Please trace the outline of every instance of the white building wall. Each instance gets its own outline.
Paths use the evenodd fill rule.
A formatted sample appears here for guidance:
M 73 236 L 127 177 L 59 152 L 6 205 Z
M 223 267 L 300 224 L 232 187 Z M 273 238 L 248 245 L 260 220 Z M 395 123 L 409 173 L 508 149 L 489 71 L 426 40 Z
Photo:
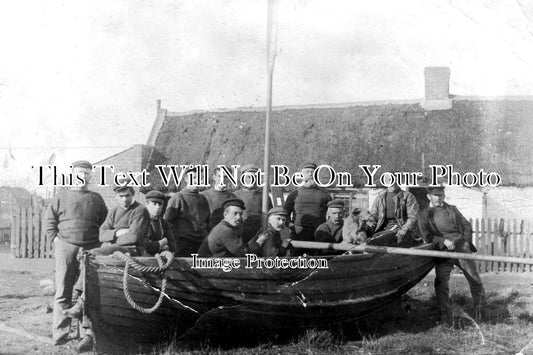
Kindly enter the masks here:
M 498 218 L 524 220 L 533 220 L 533 187 L 525 187 L 521 188 L 515 187 L 499 187 L 487 190 L 487 218 Z
M 468 219 L 472 218 L 474 220 L 483 218 L 483 197 L 484 193 L 478 188 L 472 188 L 452 186 L 454 187 L 447 186 L 445 190 L 446 195 L 445 200 L 448 204 L 455 205 L 464 216 Z

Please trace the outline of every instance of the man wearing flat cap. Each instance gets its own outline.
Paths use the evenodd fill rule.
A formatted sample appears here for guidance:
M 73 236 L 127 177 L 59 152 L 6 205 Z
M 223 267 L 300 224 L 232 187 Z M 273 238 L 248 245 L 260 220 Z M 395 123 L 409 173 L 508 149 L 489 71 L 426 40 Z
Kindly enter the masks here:
M 243 212 L 245 208 L 244 202 L 239 199 L 231 199 L 224 202 L 223 209 L 223 220 L 212 229 L 209 234 L 204 240 L 198 251 L 199 257 L 216 257 L 220 258 L 229 257 L 242 257 L 249 253 L 260 253 L 261 246 L 265 240 L 264 236 L 259 237 L 257 240 L 253 240 L 246 244 L 243 243 L 241 238 L 242 230 Z
M 133 256 L 138 256 L 143 253 L 142 246 L 142 242 L 147 229 L 150 223 L 150 215 L 146 207 L 134 200 L 134 188 L 130 184 L 130 180 L 126 180 L 114 188 L 118 205 L 109 211 L 105 221 L 100 229 L 100 234 L 99 238 L 102 243 L 102 247 L 92 251 L 96 254 L 111 254 L 115 251 L 129 252 Z
M 262 226 L 262 197 L 263 193 L 262 189 L 257 186 L 257 182 L 250 186 L 243 186 L 233 194 L 238 198 L 244 201 L 246 208 L 243 215 L 243 236 L 242 234 L 243 243 L 246 243 L 258 233 Z M 255 166 L 250 164 L 242 167 L 241 174 L 255 174 L 259 169 Z M 268 204 L 268 209 L 273 207 L 269 197 Z
M 407 191 L 402 191 L 397 184 L 393 184 L 384 191 L 378 194 L 372 205 L 368 219 L 367 226 L 373 229 L 374 235 L 383 232 L 383 238 L 389 239 L 393 242 L 399 244 L 404 241 L 410 243 L 416 240 L 417 233 L 416 229 L 417 225 L 417 217 L 419 210 L 419 206 L 414 195 Z
M 273 207 L 268 212 L 268 225 L 266 231 L 263 233 L 258 233 L 254 239 L 255 241 L 262 236 L 266 239 L 262 242 L 261 250 L 258 256 L 267 257 L 282 257 L 287 255 L 290 240 L 282 238 L 281 231 L 285 228 L 286 220 L 288 215 L 286 210 L 282 207 Z
M 235 195 L 227 190 L 227 187 L 223 181 L 223 177 L 222 173 L 221 168 L 217 166 L 214 170 L 212 177 L 214 181 L 213 187 L 200 193 L 202 195 L 207 199 L 208 204 L 210 213 L 209 220 L 208 230 L 210 230 L 216 226 L 223 218 L 223 205 L 226 200 L 238 198 Z
M 319 225 L 314 235 L 315 241 L 319 242 L 334 243 L 341 243 L 343 240 L 342 229 L 343 231 L 344 207 L 344 201 L 338 199 L 331 201 L 327 204 L 328 208 L 327 211 L 327 221 Z
M 294 240 L 313 240 L 315 231 L 318 226 L 326 221 L 327 205 L 332 199 L 330 195 L 324 190 L 318 187 L 312 175 L 318 166 L 313 163 L 308 163 L 303 165 L 301 172 L 304 176 L 304 184 L 288 195 L 286 200 L 284 206 L 288 213 L 290 220 L 289 226 L 294 226 Z
M 72 171 L 77 180 L 83 180 L 84 184 L 72 186 L 69 190 L 63 191 L 54 197 L 47 209 L 43 225 L 47 238 L 52 241 L 55 261 L 56 292 L 54 302 L 52 335 L 55 344 L 59 345 L 68 341 L 71 321 L 63 312 L 71 306 L 73 290 L 79 270 L 79 263 L 76 257 L 80 251 L 91 249 L 99 246 L 98 234 L 100 225 L 104 222 L 107 212 L 107 208 L 103 199 L 98 193 L 88 190 L 88 185 L 91 179 L 92 164 L 84 160 L 72 162 Z
M 461 214 L 457 208 L 444 202 L 445 194 L 444 186 L 428 187 L 429 206 L 419 213 L 418 220 L 418 225 L 424 241 L 434 244 L 438 249 L 452 252 L 465 253 L 471 253 L 476 251 L 472 241 L 472 227 L 469 221 Z M 486 303 L 485 292 L 481 280 L 477 271 L 475 261 L 459 259 L 438 259 L 435 268 L 436 273 L 435 284 L 435 290 L 441 313 L 441 320 L 449 324 L 453 323 L 453 314 L 449 296 L 449 278 L 454 265 L 461 269 L 469 284 L 477 318 L 481 315 Z
M 143 241 L 143 245 L 146 253 L 152 256 L 163 251 L 169 251 L 173 253 L 177 250 L 171 229 L 170 224 L 166 221 L 161 216 L 165 199 L 165 195 L 161 192 L 156 190 L 152 190 L 145 195 L 146 201 L 146 207 L 150 215 L 150 222 Z
M 176 256 L 183 257 L 188 257 L 197 252 L 202 242 L 208 234 L 210 213 L 208 201 L 206 197 L 199 192 L 198 174 L 194 168 L 186 169 L 187 183 L 186 187 L 181 190 L 169 199 L 165 214 L 165 219 L 170 225 L 172 230 L 172 234 L 176 242 Z M 193 182 L 192 185 L 189 181 Z

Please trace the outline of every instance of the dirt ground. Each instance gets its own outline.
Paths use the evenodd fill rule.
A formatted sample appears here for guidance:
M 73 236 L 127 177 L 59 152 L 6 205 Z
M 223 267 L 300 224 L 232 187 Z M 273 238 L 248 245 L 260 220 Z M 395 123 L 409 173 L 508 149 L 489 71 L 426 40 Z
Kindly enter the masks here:
M 442 338 L 437 334 L 443 330 L 435 323 L 436 319 L 430 310 L 433 296 L 433 275 L 432 273 L 404 297 L 404 306 L 407 310 L 407 317 L 394 329 L 396 323 L 386 326 L 376 333 L 364 337 L 362 341 L 344 342 L 333 349 L 314 348 L 307 345 L 296 348 L 298 353 L 357 353 L 366 354 L 397 353 L 392 347 L 398 345 L 398 338 L 403 345 L 404 353 L 433 353 L 437 354 L 460 353 L 502 353 L 515 354 L 533 338 L 533 273 L 482 274 L 482 278 L 489 298 L 490 321 L 485 324 L 481 323 L 479 332 L 468 320 L 466 326 L 468 331 L 446 330 L 447 339 L 454 344 L 435 345 L 431 337 Z M 52 301 L 53 297 L 49 290 L 47 294 L 40 285 L 41 280 L 54 280 L 54 260 L 12 259 L 7 253 L 0 253 L 0 354 L 73 354 L 76 340 L 61 346 L 55 346 L 51 344 Z M 469 302 L 467 282 L 461 274 L 453 274 L 450 289 L 454 303 L 468 312 Z M 272 346 L 266 352 L 294 352 L 294 343 L 290 345 Z M 264 346 L 246 349 L 235 349 L 238 353 L 257 352 L 265 352 Z M 478 348 L 480 333 L 484 333 L 486 347 Z M 523 354 L 533 354 L 532 344 Z M 168 351 L 157 351 L 157 353 L 168 353 Z M 457 345 L 458 341 L 465 345 Z

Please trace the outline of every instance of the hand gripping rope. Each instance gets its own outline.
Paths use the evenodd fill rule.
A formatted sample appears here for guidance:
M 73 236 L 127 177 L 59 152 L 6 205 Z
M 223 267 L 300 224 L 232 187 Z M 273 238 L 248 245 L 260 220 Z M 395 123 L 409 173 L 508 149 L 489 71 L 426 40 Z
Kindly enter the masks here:
M 130 295 L 128 281 L 128 270 L 130 265 L 139 272 L 155 273 L 164 273 L 170 266 L 174 257 L 172 253 L 168 251 L 164 251 L 160 254 L 156 254 L 155 257 L 158 261 L 159 267 L 150 266 L 144 265 L 133 259 L 130 256 L 119 251 L 117 251 L 112 254 L 125 262 L 123 281 L 123 291 L 126 298 L 131 307 L 140 312 L 146 314 L 154 313 L 160 306 L 163 300 L 165 293 L 167 282 L 167 276 L 163 276 L 161 286 L 159 297 L 154 306 L 150 308 L 144 308 L 136 304 Z M 163 263 L 162 257 L 166 258 L 166 263 Z

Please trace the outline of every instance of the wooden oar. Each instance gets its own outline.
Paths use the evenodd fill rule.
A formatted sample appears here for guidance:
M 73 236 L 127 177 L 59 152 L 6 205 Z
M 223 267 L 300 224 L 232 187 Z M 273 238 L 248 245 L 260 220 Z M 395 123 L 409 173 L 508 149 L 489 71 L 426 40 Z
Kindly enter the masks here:
M 407 255 L 422 256 L 442 258 L 466 259 L 471 260 L 501 262 L 522 264 L 533 265 L 533 258 L 527 258 L 510 257 L 485 255 L 462 253 L 439 251 L 419 249 L 378 246 L 361 244 L 362 245 L 356 245 L 344 243 L 328 243 L 316 242 L 298 241 L 292 240 L 290 244 L 296 248 L 309 249 L 336 250 L 356 252 L 363 253 L 361 252 L 373 253 L 390 254 Z

